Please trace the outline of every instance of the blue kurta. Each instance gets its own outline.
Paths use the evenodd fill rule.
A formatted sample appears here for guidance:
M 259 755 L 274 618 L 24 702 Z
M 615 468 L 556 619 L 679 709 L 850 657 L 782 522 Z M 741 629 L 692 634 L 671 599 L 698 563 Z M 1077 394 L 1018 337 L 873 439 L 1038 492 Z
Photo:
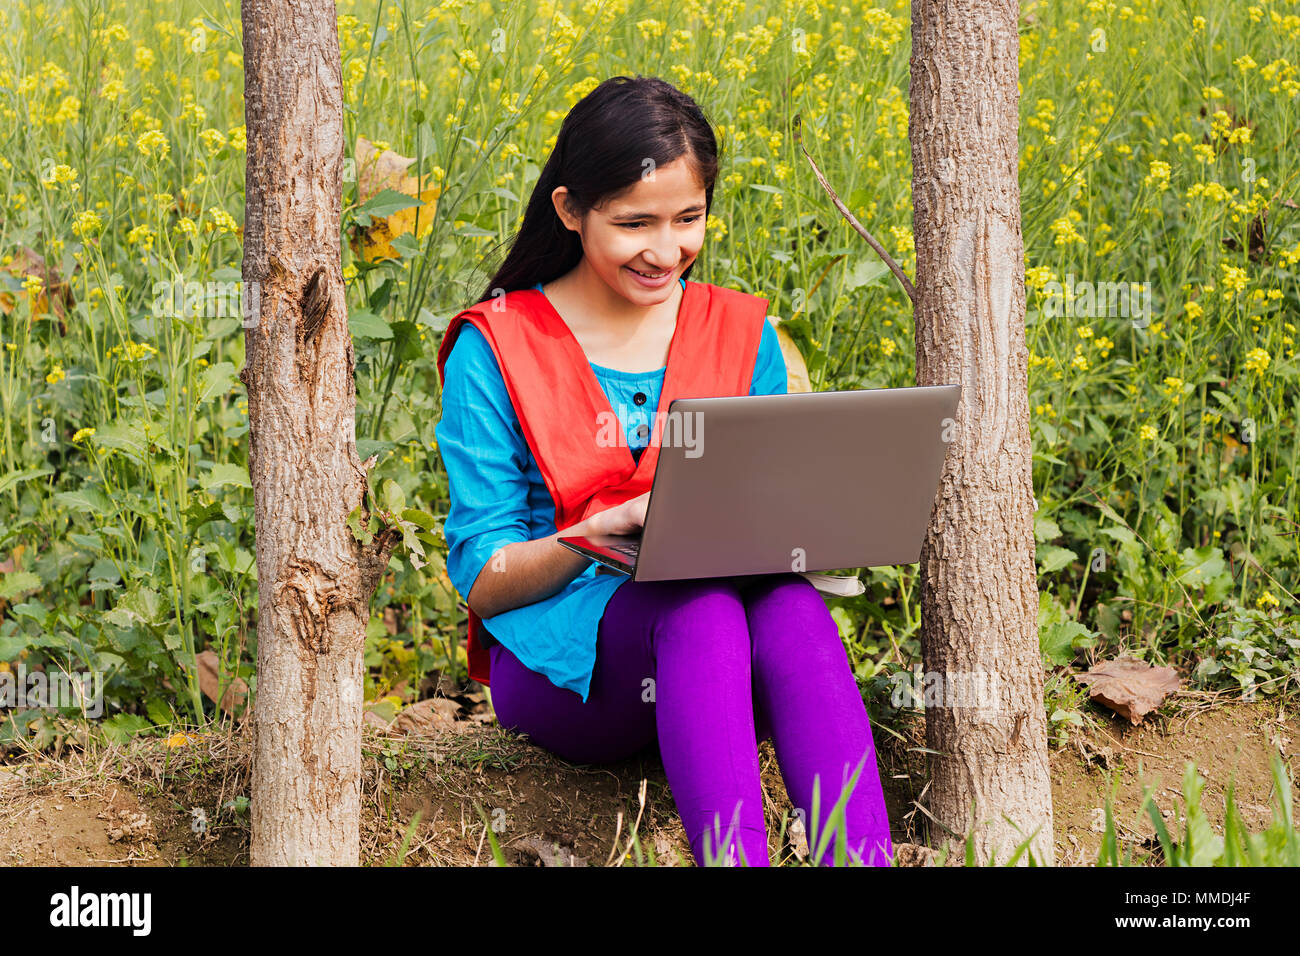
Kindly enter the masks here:
M 466 321 L 445 361 L 441 418 L 435 427 L 435 438 L 449 479 L 450 509 L 443 528 L 448 545 L 447 573 L 457 592 L 466 597 L 486 564 L 502 545 L 539 539 L 556 533 L 554 502 L 524 436 L 491 347 L 481 332 Z M 611 571 L 593 560 L 586 569 L 551 597 L 482 619 L 487 630 L 528 668 L 587 699 L 595 658 L 599 623 L 609 599 L 628 576 Z M 636 374 L 591 364 L 595 375 L 624 428 L 630 450 L 637 461 L 648 442 L 667 368 Z M 773 324 L 769 320 L 763 330 L 749 394 L 753 395 L 786 393 L 787 371 Z M 644 423 L 646 435 L 637 433 Z

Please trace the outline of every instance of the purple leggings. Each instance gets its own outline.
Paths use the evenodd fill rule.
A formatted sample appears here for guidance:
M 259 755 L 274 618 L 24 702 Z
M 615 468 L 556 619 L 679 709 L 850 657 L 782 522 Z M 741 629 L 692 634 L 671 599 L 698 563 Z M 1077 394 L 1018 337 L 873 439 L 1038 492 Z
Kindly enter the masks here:
M 818 839 L 841 792 L 860 763 L 862 768 L 843 814 L 848 858 L 886 867 L 893 850 L 868 718 L 835 623 L 818 591 L 803 576 L 787 573 L 762 576 L 739 585 L 727 578 L 622 583 L 611 597 L 600 623 L 595 664 L 588 701 L 524 666 L 503 644 L 490 648 L 492 701 L 501 726 L 527 734 L 536 744 L 573 763 L 600 763 L 625 758 L 657 738 L 665 772 L 697 862 L 706 862 L 706 837 L 712 856 L 753 866 L 769 866 L 757 743 L 771 736 L 788 795 L 803 815 L 810 840 L 814 778 L 819 779 Z M 834 834 L 822 862 L 833 860 Z

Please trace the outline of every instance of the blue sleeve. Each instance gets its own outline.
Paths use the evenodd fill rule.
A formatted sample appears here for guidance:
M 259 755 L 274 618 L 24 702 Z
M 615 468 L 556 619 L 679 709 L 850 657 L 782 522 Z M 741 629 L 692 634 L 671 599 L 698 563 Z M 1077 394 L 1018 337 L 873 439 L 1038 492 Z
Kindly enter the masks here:
M 765 319 L 749 395 L 785 394 L 788 390 L 787 369 L 774 324 Z
M 441 417 L 435 428 L 435 439 L 448 476 L 450 505 L 443 532 L 448 544 L 447 573 L 456 590 L 465 598 L 492 555 L 504 544 L 529 540 L 528 468 L 529 452 L 492 349 L 481 332 L 466 320 L 445 362 Z

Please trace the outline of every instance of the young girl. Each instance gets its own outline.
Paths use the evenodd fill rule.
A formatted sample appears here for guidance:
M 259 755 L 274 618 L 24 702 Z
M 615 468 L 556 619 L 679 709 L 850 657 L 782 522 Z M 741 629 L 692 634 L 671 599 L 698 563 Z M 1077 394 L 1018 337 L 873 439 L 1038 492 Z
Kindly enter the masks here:
M 718 858 L 731 865 L 769 866 L 757 745 L 771 737 L 790 798 L 812 832 L 813 791 L 819 787 L 819 834 L 846 785 L 857 776 L 844 812 L 848 855 L 865 864 L 888 865 L 892 847 L 868 718 L 836 627 L 819 592 L 798 573 L 637 583 L 557 544 L 558 535 L 636 534 L 643 524 L 665 413 L 673 397 L 784 393 L 787 370 L 763 298 L 688 279 L 703 244 L 718 162 L 713 130 L 694 101 L 661 79 L 617 77 L 605 81 L 574 106 L 564 121 L 508 255 L 474 307 L 452 318 L 438 352 L 444 406 L 435 434 L 450 480 L 447 574 L 470 606 L 470 676 L 490 686 L 498 720 L 566 760 L 589 764 L 621 759 L 656 740 L 697 863 Z

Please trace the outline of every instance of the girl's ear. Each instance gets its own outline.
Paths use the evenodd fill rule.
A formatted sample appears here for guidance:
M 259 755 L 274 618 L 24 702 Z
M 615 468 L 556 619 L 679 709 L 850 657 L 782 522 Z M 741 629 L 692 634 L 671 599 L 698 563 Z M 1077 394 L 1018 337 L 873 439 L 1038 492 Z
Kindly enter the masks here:
M 577 218 L 572 215 L 567 207 L 567 201 L 568 191 L 566 186 L 555 187 L 551 195 L 552 201 L 557 214 L 565 227 L 572 231 L 579 232 L 581 223 Z

